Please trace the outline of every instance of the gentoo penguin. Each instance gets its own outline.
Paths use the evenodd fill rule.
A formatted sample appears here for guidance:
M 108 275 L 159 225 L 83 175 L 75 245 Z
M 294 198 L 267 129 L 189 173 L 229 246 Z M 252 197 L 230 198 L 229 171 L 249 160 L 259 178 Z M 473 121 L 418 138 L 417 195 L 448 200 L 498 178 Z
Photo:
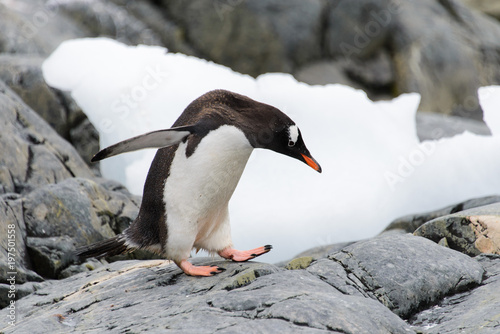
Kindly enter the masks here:
M 166 258 L 174 261 L 186 274 L 194 276 L 211 276 L 220 272 L 224 269 L 216 266 L 195 266 L 187 261 L 193 249 L 203 249 L 234 261 L 246 261 L 268 252 L 273 248 L 269 245 L 246 251 L 240 251 L 233 248 L 228 211 L 228 204 L 253 149 L 258 148 L 269 149 L 302 161 L 320 173 L 322 168 L 310 154 L 303 141 L 300 130 L 291 119 L 275 107 L 255 101 L 245 96 L 223 90 L 214 90 L 203 95 L 190 103 L 171 128 L 147 133 L 118 143 L 102 150 L 93 157 L 92 161 L 98 161 L 118 154 L 145 148 L 159 148 L 149 170 L 144 187 L 142 202 L 138 216 L 127 229 L 115 237 L 78 249 L 76 254 L 81 257 L 98 257 L 115 255 L 136 249 L 144 249 L 161 254 Z

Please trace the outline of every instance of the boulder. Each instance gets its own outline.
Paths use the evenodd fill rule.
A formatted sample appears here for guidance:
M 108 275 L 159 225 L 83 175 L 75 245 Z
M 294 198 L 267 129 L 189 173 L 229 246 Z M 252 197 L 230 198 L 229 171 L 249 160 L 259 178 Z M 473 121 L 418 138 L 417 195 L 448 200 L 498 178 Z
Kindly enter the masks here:
M 408 235 L 390 234 L 355 243 L 329 255 L 327 259 L 323 259 L 308 267 L 307 271 L 321 277 L 325 277 L 325 281 L 340 289 L 345 293 L 370 297 L 378 300 L 396 314 L 406 319 L 419 310 L 435 304 L 445 296 L 466 290 L 481 283 L 484 270 L 478 262 L 465 255 L 437 245 L 425 239 Z
M 500 196 L 489 196 L 470 200 L 469 200 L 446 207 L 438 210 L 401 217 L 395 220 L 388 225 L 382 233 L 390 231 L 397 230 L 407 233 L 412 233 L 423 224 L 434 219 L 461 211 L 486 205 L 494 203 L 500 202 Z
M 50 126 L 56 130 L 58 134 L 72 144 L 80 155 L 91 167 L 98 174 L 98 164 L 91 164 L 90 161 L 92 155 L 99 151 L 99 136 L 97 131 L 92 125 L 82 111 L 68 94 L 54 89 L 48 86 L 45 81 L 41 69 L 41 64 L 45 58 L 39 56 L 23 55 L 0 54 L 0 80 L 3 80 L 24 102 L 41 116 Z
M 500 256 L 496 255 L 481 255 L 476 258 L 485 270 L 485 276 L 481 285 L 474 289 L 446 297 L 441 301 L 438 307 L 433 307 L 425 310 L 413 316 L 408 322 L 416 328 L 421 328 L 425 329 L 425 333 L 434 334 L 475 333 L 480 333 L 491 334 L 500 332 L 500 325 L 498 321 L 500 306 L 500 299 L 498 293 L 500 290 Z
M 451 248 L 473 256 L 483 253 L 500 254 L 500 202 L 492 204 L 478 207 L 439 217 L 429 221 L 417 229 L 413 234 L 438 242 L 445 240 L 447 245 Z
M 3 152 L 0 157 L 0 231 L 3 236 L 13 235 L 12 239 L 0 238 L 0 283 L 6 284 L 10 272 L 16 271 L 16 283 L 21 284 L 30 281 L 42 281 L 44 276 L 54 278 L 73 261 L 66 256 L 74 247 L 101 240 L 124 230 L 137 215 L 141 197 L 131 195 L 123 186 L 111 181 L 95 178 L 92 172 L 72 146 L 62 138 L 38 115 L 25 104 L 10 88 L 0 81 L 0 122 L 2 129 L 0 144 Z
M 287 1 L 272 0 L 262 1 L 216 1 L 212 2 L 196 1 L 164 0 L 161 4 L 167 16 L 179 24 L 185 38 L 200 56 L 221 64 L 226 65 L 239 72 L 254 75 L 269 72 L 290 72 L 298 65 L 302 65 L 321 57 L 321 40 L 323 24 L 323 13 L 327 3 L 322 0 L 315 0 L 304 2 L 299 0 Z
M 482 121 L 474 120 L 474 119 L 448 115 L 446 115 L 430 112 L 418 112 L 416 116 L 416 120 L 417 134 L 420 140 L 420 141 L 429 140 L 435 140 L 447 137 L 452 137 L 465 131 L 485 136 L 491 135 L 491 132 L 487 125 Z
M 3 178 L 11 181 L 6 182 L 9 191 L 20 193 L 28 192 L 35 187 L 58 182 L 76 176 L 90 178 L 95 176 L 70 143 L 62 138 L 9 88 L 0 80 L 0 124 L 2 124 L 2 136 L 0 136 L 0 145 L 3 153 L 0 157 L 0 165 L 3 169 Z

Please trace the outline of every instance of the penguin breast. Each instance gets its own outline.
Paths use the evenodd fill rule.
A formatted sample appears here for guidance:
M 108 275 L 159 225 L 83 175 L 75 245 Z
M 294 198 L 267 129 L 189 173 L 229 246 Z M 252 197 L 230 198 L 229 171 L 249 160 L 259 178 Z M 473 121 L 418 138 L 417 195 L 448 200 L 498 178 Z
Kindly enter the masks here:
M 236 187 L 253 149 L 244 133 L 235 126 L 225 125 L 211 131 L 201 139 L 193 154 L 187 157 L 186 150 L 188 142 L 180 143 L 170 166 L 170 172 L 165 184 L 164 193 L 164 200 L 166 208 L 168 230 L 182 228 L 184 233 L 196 235 L 201 232 L 208 234 L 227 218 L 227 205 Z

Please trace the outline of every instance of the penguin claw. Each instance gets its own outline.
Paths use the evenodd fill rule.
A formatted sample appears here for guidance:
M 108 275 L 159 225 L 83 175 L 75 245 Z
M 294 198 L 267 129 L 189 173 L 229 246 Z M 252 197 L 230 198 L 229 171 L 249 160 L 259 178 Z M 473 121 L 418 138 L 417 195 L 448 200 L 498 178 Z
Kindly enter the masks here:
M 206 277 L 215 275 L 224 271 L 226 269 L 216 266 L 196 266 L 192 264 L 186 260 L 182 260 L 181 262 L 177 264 L 180 269 L 186 274 L 192 276 L 204 276 Z
M 237 262 L 241 262 L 249 260 L 266 253 L 272 249 L 272 245 L 267 245 L 254 249 L 245 251 L 241 251 L 231 248 L 227 248 L 223 250 L 218 253 L 221 257 L 232 260 Z

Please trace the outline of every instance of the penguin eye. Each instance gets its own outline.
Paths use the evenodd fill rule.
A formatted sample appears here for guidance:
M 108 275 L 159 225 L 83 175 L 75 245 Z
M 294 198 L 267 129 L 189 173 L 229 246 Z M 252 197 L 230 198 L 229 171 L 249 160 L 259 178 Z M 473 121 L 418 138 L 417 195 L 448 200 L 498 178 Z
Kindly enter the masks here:
M 293 147 L 295 144 L 295 142 L 291 140 L 289 140 L 288 145 L 289 147 Z

